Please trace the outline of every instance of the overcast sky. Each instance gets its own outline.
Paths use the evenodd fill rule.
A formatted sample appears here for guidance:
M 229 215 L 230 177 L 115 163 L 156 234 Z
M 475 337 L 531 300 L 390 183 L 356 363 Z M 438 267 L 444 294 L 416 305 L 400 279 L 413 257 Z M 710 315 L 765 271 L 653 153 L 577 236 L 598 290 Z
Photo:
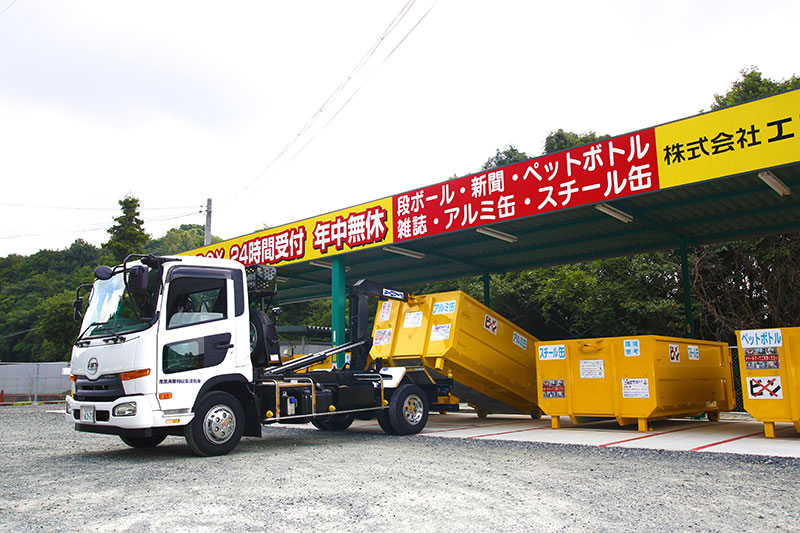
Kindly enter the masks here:
M 225 239 L 317 215 L 476 171 L 499 148 L 512 144 L 532 157 L 540 154 L 547 133 L 559 129 L 616 135 L 690 116 L 710 107 L 715 93 L 725 93 L 742 69 L 756 64 L 767 77 L 780 80 L 799 73 L 797 35 L 800 1 L 648 1 L 568 2 L 431 0 L 246 2 L 73 0 L 69 1 L 0 0 L 0 256 L 67 247 L 77 238 L 100 245 L 124 195 L 139 197 L 146 229 L 154 238 L 183 223 L 204 223 L 206 198 L 213 198 L 213 233 Z

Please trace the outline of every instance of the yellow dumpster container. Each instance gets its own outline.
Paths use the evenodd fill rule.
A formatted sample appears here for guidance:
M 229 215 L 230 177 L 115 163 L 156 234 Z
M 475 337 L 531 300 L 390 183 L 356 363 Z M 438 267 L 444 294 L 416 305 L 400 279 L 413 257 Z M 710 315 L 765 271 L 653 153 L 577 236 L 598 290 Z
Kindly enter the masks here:
M 573 423 L 579 423 L 583 417 L 614 417 L 620 425 L 638 423 L 638 431 L 649 431 L 649 420 L 694 415 L 706 411 L 710 420 L 718 420 L 720 411 L 729 411 L 735 404 L 730 352 L 724 343 L 649 335 L 638 336 L 537 342 L 538 403 L 541 409 L 552 418 L 552 428 L 560 428 L 560 416 L 569 416 Z
M 518 412 L 536 417 L 541 415 L 537 405 L 534 344 L 538 339 L 463 292 L 453 291 L 424 295 L 415 295 L 408 303 L 390 300 L 379 302 L 373 330 L 373 346 L 370 353 L 371 359 L 383 358 L 385 366 L 423 367 L 454 380 L 453 394 L 461 400 L 474 406 L 480 414 Z
M 800 327 L 736 331 L 742 390 L 745 409 L 757 420 L 764 423 L 765 437 L 775 438 L 775 422 L 793 422 L 796 430 L 800 434 L 800 396 L 797 373 L 800 369 Z

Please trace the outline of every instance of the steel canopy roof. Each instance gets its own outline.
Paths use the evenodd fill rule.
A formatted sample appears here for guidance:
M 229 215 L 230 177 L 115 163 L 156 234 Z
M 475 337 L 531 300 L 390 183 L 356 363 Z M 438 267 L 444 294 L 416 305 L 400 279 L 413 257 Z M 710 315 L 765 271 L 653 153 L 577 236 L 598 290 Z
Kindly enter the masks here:
M 677 250 L 683 245 L 690 247 L 783 232 L 800 231 L 800 162 L 770 169 L 793 193 L 782 197 L 763 182 L 754 171 L 618 199 L 608 204 L 632 216 L 634 220 L 625 223 L 597 210 L 593 204 L 498 223 L 489 227 L 517 237 L 517 242 L 512 243 L 479 233 L 473 228 L 422 238 L 393 246 L 425 255 L 419 259 L 387 252 L 384 247 L 363 249 L 345 254 L 347 287 L 362 277 L 397 288 L 416 283 L 528 269 L 663 250 Z M 275 302 L 289 302 L 331 296 L 331 271 L 321 266 L 330 261 L 296 262 L 278 268 L 280 283 Z

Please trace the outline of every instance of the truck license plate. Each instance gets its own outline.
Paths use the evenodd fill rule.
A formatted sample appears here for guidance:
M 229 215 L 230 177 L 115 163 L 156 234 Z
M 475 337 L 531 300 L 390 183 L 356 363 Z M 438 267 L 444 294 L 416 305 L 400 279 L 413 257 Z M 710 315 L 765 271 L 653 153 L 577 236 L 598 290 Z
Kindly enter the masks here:
M 94 406 L 81 406 L 80 411 L 81 417 L 81 421 L 84 422 L 95 423 L 95 411 Z

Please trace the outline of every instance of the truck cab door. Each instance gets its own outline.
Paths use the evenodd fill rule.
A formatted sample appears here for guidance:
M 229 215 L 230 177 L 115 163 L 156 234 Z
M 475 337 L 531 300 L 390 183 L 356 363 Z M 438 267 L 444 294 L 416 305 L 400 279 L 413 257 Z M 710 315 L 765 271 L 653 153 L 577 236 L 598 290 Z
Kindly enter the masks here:
M 234 277 L 241 276 L 238 271 L 221 268 L 186 267 L 176 266 L 167 274 L 165 295 L 158 335 L 158 380 L 157 389 L 162 410 L 191 408 L 202 385 L 211 377 L 234 372 L 236 366 L 234 346 L 239 340 L 236 334 L 235 319 L 237 305 L 235 296 Z

